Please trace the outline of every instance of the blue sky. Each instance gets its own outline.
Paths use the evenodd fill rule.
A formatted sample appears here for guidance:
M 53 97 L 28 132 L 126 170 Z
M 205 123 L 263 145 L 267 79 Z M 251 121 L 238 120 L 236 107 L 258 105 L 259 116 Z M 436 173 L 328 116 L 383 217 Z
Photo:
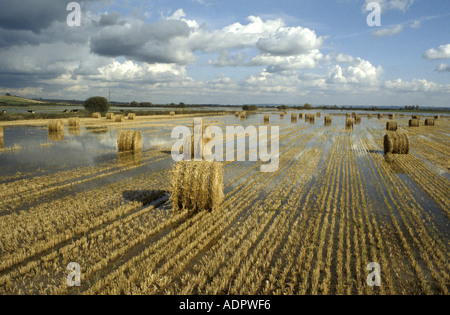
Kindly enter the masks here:
M 69 27 L 66 22 L 67 12 L 64 7 L 71 1 L 35 0 L 0 0 L 0 5 L 3 9 L 0 15 L 0 90 L 31 97 L 85 99 L 94 95 L 107 95 L 110 90 L 115 101 L 150 101 L 154 103 L 171 103 L 264 104 L 268 103 L 350 105 L 395 105 L 450 106 L 450 0 L 376 0 L 382 7 L 380 27 L 368 27 L 366 19 L 369 12 L 364 9 L 369 0 L 280 0 L 229 1 L 206 0 L 166 0 L 144 1 L 86 0 L 80 1 L 82 18 L 80 27 Z

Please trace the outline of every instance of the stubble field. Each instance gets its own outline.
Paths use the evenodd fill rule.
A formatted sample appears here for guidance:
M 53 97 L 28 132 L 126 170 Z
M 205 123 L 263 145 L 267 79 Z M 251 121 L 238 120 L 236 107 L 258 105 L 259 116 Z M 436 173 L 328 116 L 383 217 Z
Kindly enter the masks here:
M 89 141 L 113 141 L 119 129 L 141 130 L 146 145 L 141 153 L 111 154 L 112 148 L 97 148 L 100 157 L 90 164 L 51 166 L 42 165 L 34 169 L 21 169 L 18 161 L 11 170 L 0 175 L 0 294 L 290 294 L 449 294 L 450 204 L 450 124 L 447 117 L 441 117 L 434 127 L 424 126 L 422 117 L 419 127 L 408 127 L 409 117 L 398 117 L 399 132 L 407 133 L 410 144 L 409 155 L 396 155 L 388 162 L 384 159 L 383 138 L 388 117 L 368 119 L 366 114 L 352 132 L 345 129 L 345 115 L 333 115 L 331 125 L 325 127 L 323 115 L 312 124 L 300 119 L 292 124 L 289 118 L 280 119 L 279 114 L 270 114 L 271 123 L 280 127 L 280 158 L 278 172 L 260 173 L 261 162 L 223 162 L 225 200 L 220 210 L 195 214 L 173 212 L 170 202 L 170 172 L 175 163 L 170 154 L 170 131 L 176 125 L 192 126 L 192 117 L 139 118 L 135 121 L 120 123 L 82 119 L 82 129 L 62 139 L 54 138 L 35 144 L 34 151 L 57 150 L 60 143 L 90 133 Z M 205 124 L 222 127 L 232 125 L 264 125 L 263 115 L 252 115 L 243 121 L 232 116 L 205 116 Z M 66 268 L 71 261 L 81 266 L 81 287 L 69 287 L 66 280 L 69 273 Z M 371 271 L 366 268 L 373 261 L 381 266 L 381 286 L 370 287 L 366 282 Z M 26 148 L 5 145 L 0 152 L 1 161 L 9 161 Z M 4 125 L 6 144 L 9 129 L 17 127 Z

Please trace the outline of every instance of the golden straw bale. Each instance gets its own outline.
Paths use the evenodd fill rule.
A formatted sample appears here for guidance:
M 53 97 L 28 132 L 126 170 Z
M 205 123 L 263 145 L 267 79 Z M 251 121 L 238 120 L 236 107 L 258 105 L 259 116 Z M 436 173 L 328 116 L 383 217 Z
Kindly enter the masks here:
M 317 118 L 320 118 L 321 117 L 321 113 L 319 112 L 317 113 L 316 114 Z
M 425 126 L 434 126 L 435 124 L 435 120 L 433 119 L 426 119 L 425 122 Z
M 331 126 L 332 122 L 332 117 L 330 116 L 325 116 L 324 118 L 324 122 L 325 126 Z
M 350 118 L 351 116 L 351 114 L 350 113 L 346 113 L 346 118 Z
M 420 123 L 421 122 L 417 119 L 412 119 L 410 120 L 409 121 L 409 127 L 419 127 Z
M 353 130 L 354 126 L 354 119 L 352 118 L 347 118 L 346 120 L 345 129 L 348 130 Z
M 393 131 L 397 131 L 398 129 L 398 123 L 393 121 L 388 121 L 390 122 L 387 122 L 386 126 L 386 130 Z
M 313 114 L 306 114 L 305 116 L 305 120 L 306 122 L 315 123 L 315 115 Z
M 172 111 L 171 113 L 170 111 L 170 116 L 175 116 L 176 115 L 174 111 Z
M 48 124 L 48 130 L 51 131 L 63 131 L 64 129 L 64 124 L 62 120 L 50 120 Z
M 270 115 L 264 115 L 264 123 L 270 123 Z
M 120 130 L 118 136 L 118 148 L 119 152 L 130 151 L 134 151 L 142 149 L 142 137 L 140 131 L 126 131 Z
M 297 121 L 297 115 L 295 114 L 291 114 L 291 123 L 296 123 Z
M 239 118 L 240 116 L 240 112 L 235 112 L 235 118 Z
M 420 120 L 421 118 L 421 116 L 417 115 L 412 115 L 412 119 L 415 119 Z
M 373 115 L 372 114 L 368 114 L 368 119 L 372 119 L 373 117 Z
M 129 113 L 128 116 L 128 120 L 135 120 L 136 118 L 136 114 L 134 113 Z
M 124 122 L 124 116 L 123 115 L 119 115 L 115 117 L 115 122 Z
M 438 116 L 437 114 L 434 118 L 435 120 L 439 120 L 440 118 L 439 114 Z
M 109 120 L 114 120 L 115 118 L 115 114 L 113 113 L 107 113 L 106 115 L 106 119 Z
M 382 119 L 383 118 L 383 114 L 378 114 L 378 119 Z
M 244 120 L 247 116 L 247 113 L 244 111 L 240 113 L 240 118 L 243 119 L 244 117 Z
M 69 127 L 79 127 L 81 126 L 81 122 L 79 118 L 75 117 L 73 118 L 69 118 Z
M 396 116 L 394 115 L 396 114 L 389 114 L 389 118 L 390 120 L 394 120 Z
M 387 154 L 408 154 L 409 152 L 409 141 L 407 135 L 404 133 L 392 132 L 390 132 L 384 136 L 384 153 Z
M 361 123 L 361 116 L 359 115 L 355 115 L 354 120 L 356 125 L 362 124 Z
M 304 114 L 302 113 L 299 114 L 299 119 L 304 119 Z
M 102 117 L 101 114 L 102 113 L 97 112 L 95 113 L 93 113 L 92 118 L 100 119 Z
M 202 161 L 196 162 L 192 161 L 180 161 L 174 167 L 172 171 L 171 190 L 171 195 L 170 199 L 174 212 L 186 210 L 192 213 L 203 211 L 212 211 L 220 208 L 224 198 L 223 189 L 223 173 L 222 164 L 218 162 L 212 162 Z
M 280 113 L 280 119 L 284 119 L 285 115 L 284 113 Z

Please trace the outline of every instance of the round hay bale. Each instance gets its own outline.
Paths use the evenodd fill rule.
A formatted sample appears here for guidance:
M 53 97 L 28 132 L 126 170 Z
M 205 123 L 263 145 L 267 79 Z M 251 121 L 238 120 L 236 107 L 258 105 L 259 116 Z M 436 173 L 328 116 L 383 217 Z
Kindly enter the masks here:
M 240 112 L 235 112 L 235 118 L 239 118 L 240 116 Z
M 136 114 L 134 113 L 129 113 L 128 116 L 128 120 L 135 120 L 136 118 Z
M 48 140 L 51 141 L 60 141 L 64 140 L 64 131 L 50 131 L 49 129 L 48 134 Z
M 409 141 L 407 135 L 404 133 L 390 132 L 384 136 L 384 151 L 385 155 L 388 154 L 408 154 L 409 152 Z
M 426 119 L 425 122 L 425 126 L 435 126 L 435 120 L 433 119 Z
M 313 114 L 306 114 L 305 116 L 305 120 L 306 122 L 315 123 L 315 115 Z
M 102 113 L 97 112 L 95 113 L 93 113 L 92 118 L 100 119 L 102 117 L 101 114 Z
M 291 123 L 297 123 L 297 115 L 295 114 L 291 114 Z
M 417 119 L 412 119 L 410 120 L 409 121 L 409 127 L 419 127 L 420 123 L 421 122 Z
M 115 122 L 124 122 L 124 116 L 120 115 L 119 115 L 115 117 Z
M 241 119 L 244 118 L 245 119 L 247 115 L 247 114 L 245 111 L 240 113 L 240 117 Z
M 64 129 L 64 124 L 62 120 L 50 120 L 48 124 L 48 131 L 63 131 Z
M 359 115 L 355 115 L 354 120 L 356 125 L 360 125 L 361 123 L 361 116 Z
M 368 114 L 368 119 L 372 119 L 373 117 L 373 115 L 372 114 Z
M 270 123 L 270 115 L 264 115 L 264 123 L 268 123 L 266 124 Z
M 394 115 L 396 114 L 389 114 L 389 118 L 390 120 L 394 120 L 396 116 Z
M 382 119 L 383 118 L 383 114 L 378 114 L 378 119 Z
M 114 120 L 115 118 L 115 114 L 113 113 L 107 113 L 106 115 L 106 119 L 109 120 Z
M 171 113 L 170 111 L 170 116 L 175 116 L 176 115 L 174 111 L 172 111 Z
M 75 117 L 76 118 L 70 118 L 69 121 L 69 127 L 79 127 L 81 126 L 81 122 L 79 118 Z
M 388 121 L 390 122 L 387 122 L 386 126 L 386 130 L 392 131 L 396 131 L 398 130 L 398 126 L 397 122 L 392 121 Z
M 356 115 L 356 113 L 354 112 L 352 112 L 352 118 L 355 119 Z
M 174 167 L 172 171 L 171 188 L 171 194 L 170 201 L 171 201 L 174 212 L 186 210 L 192 213 L 196 213 L 202 211 L 212 211 L 220 208 L 224 198 L 223 189 L 223 173 L 222 164 L 218 162 L 210 162 L 202 161 L 198 162 L 180 161 Z
M 282 113 L 280 115 L 280 119 L 284 119 L 285 115 L 286 114 Z
M 332 117 L 330 116 L 325 116 L 324 118 L 324 122 L 325 126 L 331 126 L 332 122 Z
M 346 118 L 350 118 L 351 116 L 351 114 L 350 113 L 346 113 Z
M 119 152 L 130 151 L 134 151 L 142 149 L 142 137 L 140 131 L 126 131 L 120 130 L 118 136 L 118 148 Z
M 317 118 L 320 118 L 321 117 L 321 113 L 319 112 L 317 113 L 316 114 Z
M 345 129 L 348 130 L 353 130 L 354 126 L 354 119 L 352 118 L 347 118 L 346 120 Z
M 441 118 L 439 117 L 441 116 L 438 115 L 434 116 L 434 118 L 435 120 L 439 120 Z
M 304 114 L 302 113 L 299 114 L 299 119 L 304 119 Z

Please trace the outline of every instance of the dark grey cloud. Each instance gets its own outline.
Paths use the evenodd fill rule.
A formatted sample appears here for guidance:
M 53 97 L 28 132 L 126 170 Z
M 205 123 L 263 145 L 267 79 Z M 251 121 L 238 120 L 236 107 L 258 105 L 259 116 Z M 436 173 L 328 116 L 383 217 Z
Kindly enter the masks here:
M 35 32 L 37 32 L 50 26 L 55 21 L 64 21 L 67 17 L 68 11 L 66 11 L 66 7 L 69 2 L 57 0 L 0 0 L 0 27 L 5 29 L 14 30 L 29 30 Z
M 184 64 L 193 60 L 193 55 L 191 50 L 186 47 L 185 42 L 190 34 L 190 28 L 185 22 L 174 20 L 167 20 L 145 25 L 142 21 L 137 21 L 131 24 L 127 23 L 120 25 L 112 25 L 104 27 L 91 37 L 91 51 L 96 54 L 109 57 L 118 57 L 123 56 L 128 58 L 151 63 L 179 63 Z
M 116 12 L 111 12 L 113 13 L 101 15 L 98 25 L 102 27 L 105 26 L 117 25 L 118 24 L 122 25 L 126 23 L 122 18 L 121 14 Z

